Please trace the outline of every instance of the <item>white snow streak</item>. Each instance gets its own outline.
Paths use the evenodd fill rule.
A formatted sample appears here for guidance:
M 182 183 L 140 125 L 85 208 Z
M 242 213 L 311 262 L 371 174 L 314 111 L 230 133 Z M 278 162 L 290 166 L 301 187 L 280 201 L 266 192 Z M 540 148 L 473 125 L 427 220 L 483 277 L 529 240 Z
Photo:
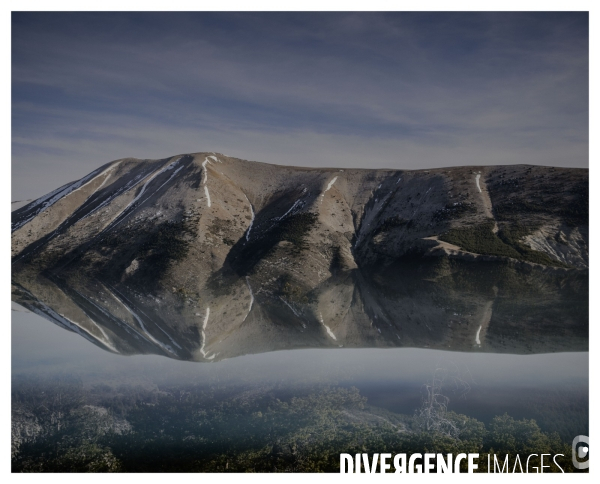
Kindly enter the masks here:
M 253 306 L 254 298 L 251 286 L 249 280 L 249 276 L 246 276 L 246 282 L 249 290 L 250 296 L 250 304 L 248 310 L 248 311 L 242 322 L 244 322 L 248 316 Z
M 64 315 L 60 314 L 61 316 L 74 325 L 80 327 L 82 330 L 87 332 L 91 336 L 97 340 L 114 351 L 114 352 L 119 353 L 119 352 L 114 346 L 110 340 L 108 336 L 102 327 L 95 322 L 95 321 L 88 317 L 89 321 L 91 321 L 102 334 L 105 338 L 99 338 L 92 333 L 83 328 L 76 322 L 71 320 Z
M 285 214 L 280 217 L 277 218 L 277 220 L 281 220 L 285 218 L 290 212 L 296 208 L 299 203 L 301 203 L 301 199 L 297 199 L 292 206 Z
M 302 199 L 297 199 L 292 206 L 286 213 L 279 217 L 275 217 L 273 220 L 277 221 L 269 227 L 268 231 L 270 231 L 277 223 L 278 222 L 282 220 L 300 204 L 302 203 Z M 305 188 L 302 193 L 306 192 L 306 188 Z
M 145 191 L 147 186 L 155 177 L 171 169 L 176 165 L 179 159 L 173 162 L 160 170 L 152 174 L 148 180 L 144 184 L 138 195 L 133 199 L 133 201 L 128 204 L 122 212 L 126 210 L 131 206 L 142 196 Z
M 105 178 L 103 181 L 92 194 L 95 193 L 103 187 L 110 178 L 112 175 L 112 173 L 109 173 Z
M 202 164 L 203 172 L 203 184 L 206 184 L 207 180 L 207 170 L 206 165 L 210 163 L 210 161 L 207 156 Z
M 108 344 L 109 341 L 110 343 L 110 339 L 102 327 L 92 319 L 91 319 L 88 314 L 88 319 L 97 327 L 104 337 Z M 79 292 L 80 291 L 74 291 L 89 302 L 93 304 L 94 306 L 98 307 L 96 304 L 84 295 Z M 111 343 L 110 346 L 115 352 L 119 353 L 116 349 Z M 102 308 L 101 311 L 105 313 L 105 312 Z M 74 322 L 73 322 L 73 324 L 78 324 Z
M 210 209 L 211 206 L 211 201 L 208 189 L 208 188 L 205 184 L 204 189 L 204 190 L 207 200 L 207 204 Z
M 138 194 L 119 214 L 114 220 L 116 222 L 113 222 L 114 226 L 112 228 L 116 227 L 124 219 L 118 220 L 130 207 L 138 201 L 145 191 L 149 183 L 155 178 L 159 175 L 165 172 L 174 168 L 181 158 L 178 159 L 170 163 L 166 166 L 159 170 L 153 173 L 146 181 Z M 168 182 L 176 174 L 178 170 L 169 178 Z M 163 183 L 159 188 L 165 185 Z
M 251 203 L 245 194 L 246 201 L 247 200 L 251 210 L 251 219 L 249 227 L 246 233 L 246 240 L 249 241 L 249 238 L 250 234 L 253 224 L 254 223 L 255 215 L 252 204 Z
M 126 185 L 120 188 L 110 197 L 109 197 L 103 202 L 80 219 L 80 221 L 85 219 L 89 217 L 103 208 L 114 200 L 123 193 L 128 191 L 135 186 L 136 186 L 139 179 L 142 175 L 137 175 L 134 179 L 129 181 Z
M 157 193 L 161 188 L 172 180 L 183 167 L 184 166 L 177 168 L 169 178 L 169 179 L 157 188 L 153 193 Z M 153 194 L 149 194 L 140 204 L 140 205 L 146 202 L 152 195 Z M 122 219 L 116 223 L 113 228 L 120 224 L 121 223 L 123 219 Z M 168 171 L 172 168 L 167 168 Z
M 298 317 L 300 316 L 292 306 L 284 299 L 280 296 L 279 295 L 280 300 L 286 304 L 291 310 L 294 314 L 294 315 Z
M 479 174 L 477 174 L 476 177 L 475 182 L 476 180 L 477 189 L 478 187 L 479 192 L 483 192 L 482 191 L 480 187 L 479 180 L 481 175 Z
M 207 308 L 205 318 L 203 323 L 202 330 L 204 332 L 206 328 L 208 321 L 210 313 L 210 307 L 207 306 Z
M 45 201 L 44 206 L 42 212 L 51 206 L 59 200 L 67 196 L 71 193 L 84 186 L 95 178 L 100 174 L 92 173 L 81 179 L 57 190 L 38 200 L 42 200 L 47 196 L 47 201 Z
M 482 325 L 480 325 L 477 331 L 476 336 L 476 343 L 477 345 L 481 345 L 480 338 L 479 339 L 481 328 L 482 330 Z
M 221 160 L 220 160 L 215 156 L 211 155 L 206 158 L 211 158 L 213 160 L 217 162 L 222 163 Z
M 323 197 L 326 192 L 330 190 L 333 185 L 336 181 L 338 177 L 339 176 L 335 176 L 329 183 L 324 191 L 321 196 Z
M 36 314 L 55 323 L 59 322 L 66 327 L 81 335 L 81 336 L 90 341 L 97 341 L 110 350 L 118 352 L 111 344 L 107 344 L 107 342 L 103 341 L 67 318 L 61 314 L 58 313 L 40 301 L 37 302 L 44 308 L 42 310 L 36 306 L 30 306 L 29 309 Z
M 207 204 L 210 209 L 211 205 L 211 201 L 209 191 L 207 185 L 206 186 L 207 180 L 207 164 L 211 163 L 209 159 L 209 158 L 213 158 L 217 161 L 219 160 L 215 157 L 211 156 L 205 158 L 204 162 L 202 163 L 203 173 L 203 180 L 204 190 L 207 200 Z
M 117 162 L 97 176 L 93 178 L 85 184 L 70 193 L 73 193 L 77 191 L 98 177 L 104 174 L 107 174 L 103 181 L 86 199 L 81 206 L 83 206 L 106 182 L 111 176 L 111 171 L 121 163 Z M 81 218 L 80 221 L 83 220 L 98 210 L 112 199 L 115 197 L 111 197 L 108 201 L 106 201 L 98 207 Z M 54 238 L 58 231 L 60 227 L 53 231 L 50 235 L 50 239 Z M 70 221 L 74 214 L 71 214 L 62 224 L 66 224 Z
M 119 165 L 120 165 L 121 161 L 118 161 L 109 167 L 101 173 L 94 177 L 84 184 L 74 190 L 70 193 L 73 193 L 79 190 L 84 187 L 95 179 L 105 174 L 107 174 L 107 175 L 101 185 L 98 186 L 90 196 L 101 188 L 111 176 L 111 172 Z
M 114 292 L 118 292 L 113 287 L 114 291 L 107 291 L 132 315 L 137 322 L 144 333 L 145 337 L 166 351 L 176 356 L 177 356 L 176 352 L 168 345 L 161 342 L 155 338 L 149 333 L 140 317 L 132 310 L 122 297 L 117 296 Z M 157 325 L 156 326 L 164 333 L 173 341 L 168 334 Z
M 122 321 L 114 316 L 108 312 L 101 306 L 80 292 L 76 291 L 78 294 L 91 304 L 97 309 L 103 313 L 107 318 L 115 320 L 115 319 L 120 323 L 125 324 L 125 329 L 129 334 L 131 329 L 138 335 L 147 340 L 144 334 L 140 333 L 137 329 L 125 321 Z M 120 302 L 122 301 L 117 298 L 111 291 L 105 288 L 108 293 Z
M 208 357 L 206 351 L 205 353 L 206 336 L 205 332 L 209 318 L 210 312 L 210 307 L 207 306 L 206 313 L 201 332 L 202 338 L 202 345 L 200 349 L 200 352 L 205 359 L 212 359 L 216 356 L 214 355 Z
M 38 215 L 46 210 L 56 203 L 56 202 L 82 187 L 86 185 L 98 176 L 99 176 L 112 168 L 110 167 L 100 173 L 96 170 L 77 181 L 64 185 L 32 202 L 32 205 L 42 205 L 39 210 L 26 219 L 16 223 L 12 227 L 12 231 L 14 231 L 26 224 Z
M 323 318 L 321 313 L 319 313 L 320 319 L 321 324 L 324 326 L 327 331 L 327 332 L 329 335 L 333 340 L 337 340 L 336 336 L 334 334 L 328 326 L 324 323 Z
M 164 344 L 152 336 L 148 331 L 144 325 L 140 317 L 126 304 L 121 300 L 121 302 L 128 312 L 133 316 L 140 326 L 146 336 L 154 343 L 163 349 L 172 354 L 177 355 L 170 346 Z

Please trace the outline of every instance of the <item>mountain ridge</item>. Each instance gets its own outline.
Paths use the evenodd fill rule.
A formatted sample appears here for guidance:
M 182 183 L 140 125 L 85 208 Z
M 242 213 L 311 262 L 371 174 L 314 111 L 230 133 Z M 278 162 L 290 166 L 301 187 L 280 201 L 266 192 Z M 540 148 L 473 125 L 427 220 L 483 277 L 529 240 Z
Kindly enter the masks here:
M 141 346 L 130 339 L 119 351 L 154 351 L 185 359 L 206 360 L 278 347 L 411 345 L 505 351 L 500 341 L 493 342 L 495 318 L 506 323 L 509 313 L 494 310 L 525 281 L 529 292 L 544 295 L 547 307 L 570 300 L 576 287 L 585 287 L 588 262 L 588 170 L 525 165 L 450 167 L 422 170 L 293 167 L 246 161 L 207 151 L 154 160 L 119 159 L 12 212 L 13 291 L 17 300 L 37 300 L 39 310 L 61 301 L 63 318 L 71 310 L 69 321 L 85 320 L 89 331 L 116 348 L 114 339 L 128 338 L 126 327 L 148 342 Z M 454 322 L 446 303 L 432 300 L 427 291 L 471 309 L 470 316 Z M 585 314 L 565 317 L 581 336 Z M 520 340 L 511 351 L 534 352 L 532 344 Z M 480 281 L 480 287 L 464 290 L 471 282 L 458 282 L 468 274 Z M 421 301 L 420 316 L 410 315 L 415 301 Z M 545 342 L 550 351 L 560 350 L 561 344 Z M 104 304 L 93 299 L 98 292 L 106 295 Z M 536 324 L 555 324 L 535 316 Z M 181 341 L 192 339 L 185 352 Z M 411 285 L 420 295 L 410 298 Z M 393 294 L 382 296 L 391 284 Z M 433 337 L 433 324 L 441 335 Z M 172 330 L 180 336 L 165 337 Z M 580 348 L 582 340 L 568 348 Z

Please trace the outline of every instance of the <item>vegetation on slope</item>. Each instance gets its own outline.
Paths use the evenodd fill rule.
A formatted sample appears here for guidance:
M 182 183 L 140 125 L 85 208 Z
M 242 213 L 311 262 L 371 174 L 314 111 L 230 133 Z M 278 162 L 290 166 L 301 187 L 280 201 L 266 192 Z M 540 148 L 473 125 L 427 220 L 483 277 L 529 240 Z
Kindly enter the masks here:
M 13 387 L 13 472 L 71 472 L 75 471 L 180 472 L 339 472 L 339 453 L 448 453 L 475 452 L 480 454 L 479 472 L 487 472 L 487 453 L 510 454 L 512 463 L 516 454 L 565 454 L 557 460 L 565 471 L 573 471 L 570 461 L 570 443 L 562 440 L 558 434 L 543 432 L 534 420 L 516 420 L 507 415 L 497 416 L 487 425 L 473 418 L 445 411 L 441 418 L 456 431 L 451 435 L 443 431 L 427 430 L 422 417 L 397 414 L 369 406 L 365 397 L 355 388 L 312 386 L 297 389 L 291 394 L 271 386 L 232 390 L 175 385 L 153 389 L 120 385 L 114 389 L 106 385 L 86 389 L 76 382 L 58 384 L 21 381 Z M 27 438 L 19 438 L 18 431 L 34 420 L 40 426 Z M 539 466 L 539 456 L 531 459 L 530 466 Z M 554 464 L 546 472 L 560 470 Z
M 136 258 L 140 263 L 140 270 L 136 273 L 136 277 L 148 277 L 152 280 L 157 280 L 169 267 L 172 263 L 185 260 L 189 251 L 191 242 L 196 235 L 197 218 L 180 220 L 166 221 L 155 226 L 151 222 L 134 226 L 127 227 L 126 231 L 110 232 L 92 247 L 101 254 L 117 256 L 110 258 L 110 263 L 102 270 L 119 275 Z
M 499 221 L 520 222 L 525 218 L 540 217 L 549 217 L 561 220 L 570 226 L 589 225 L 589 184 L 587 178 L 587 172 L 576 170 L 572 171 L 548 169 L 540 167 L 530 167 L 523 171 L 516 167 L 506 168 L 501 172 L 498 168 L 496 173 L 487 182 L 494 209 L 495 218 Z
M 556 267 L 567 267 L 566 265 L 541 252 L 533 250 L 521 242 L 522 237 L 530 234 L 531 230 L 517 224 L 503 226 L 497 235 L 493 233 L 494 222 L 491 218 L 479 225 L 451 229 L 438 239 L 458 246 L 466 251 L 484 255 L 501 256 Z
M 274 220 L 273 225 L 266 230 L 261 232 L 257 238 L 251 238 L 249 242 L 244 239 L 237 242 L 232 248 L 227 257 L 226 266 L 231 268 L 240 275 L 248 275 L 262 259 L 272 254 L 280 242 L 287 242 L 291 243 L 289 255 L 296 256 L 309 248 L 308 239 L 309 232 L 318 224 L 318 215 L 309 211 L 290 215 L 282 220 Z

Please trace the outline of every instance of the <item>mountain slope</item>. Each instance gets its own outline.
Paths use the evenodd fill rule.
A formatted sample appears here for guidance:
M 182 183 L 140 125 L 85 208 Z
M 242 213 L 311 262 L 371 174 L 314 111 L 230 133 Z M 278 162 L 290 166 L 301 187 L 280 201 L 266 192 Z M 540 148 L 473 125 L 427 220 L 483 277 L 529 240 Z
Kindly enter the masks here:
M 121 352 L 155 352 L 178 358 L 203 360 L 272 349 L 315 346 L 418 346 L 468 348 L 495 351 L 537 351 L 531 341 L 494 346 L 495 321 L 505 321 L 495 307 L 524 283 L 532 293 L 519 295 L 525 301 L 538 301 L 538 315 L 529 316 L 532 326 L 553 325 L 545 311 L 564 311 L 577 288 L 587 290 L 588 240 L 588 171 L 528 166 L 462 167 L 418 171 L 296 168 L 244 161 L 213 153 L 195 153 L 158 160 L 121 159 L 111 163 L 11 213 L 14 297 L 66 327 L 70 325 L 107 350 Z M 570 312 L 565 327 L 578 337 L 568 348 L 580 348 L 587 331 L 586 311 Z M 458 281 L 466 274 L 495 281 L 465 292 Z M 451 305 L 471 308 L 461 321 L 448 312 Z M 540 347 L 561 350 L 561 343 L 550 335 Z M 399 286 L 415 286 L 413 294 Z

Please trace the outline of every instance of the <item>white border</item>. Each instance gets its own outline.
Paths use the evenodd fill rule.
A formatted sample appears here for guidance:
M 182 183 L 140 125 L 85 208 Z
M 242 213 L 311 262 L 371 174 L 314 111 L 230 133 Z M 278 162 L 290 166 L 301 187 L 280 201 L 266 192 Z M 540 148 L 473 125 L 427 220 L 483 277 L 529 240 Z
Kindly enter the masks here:
M 575 0 L 569 1 L 493 0 L 484 2 L 459 0 L 449 1 L 396 1 L 372 0 L 368 2 L 311 0 L 278 2 L 260 0 L 248 1 L 222 0 L 218 2 L 173 0 L 168 2 L 112 0 L 79 2 L 71 1 L 9 1 L 2 3 L 0 29 L 2 64 L 4 68 L 2 79 L 2 147 L 5 155 L 2 159 L 1 193 L 4 200 L 0 206 L 6 207 L 2 215 L 2 226 L 7 228 L 2 243 L 2 253 L 6 254 L 2 260 L 2 285 L 0 289 L 4 295 L 4 313 L 7 317 L 4 326 L 5 336 L 10 330 L 10 318 L 8 296 L 10 286 L 9 241 L 8 237 L 10 190 L 10 148 L 11 144 L 10 123 L 10 51 L 11 11 L 68 11 L 72 10 L 103 11 L 137 11 L 142 10 L 165 11 L 246 11 L 250 10 L 269 11 L 277 10 L 298 11 L 472 11 L 590 11 L 590 188 L 597 185 L 596 164 L 600 163 L 598 155 L 597 88 L 599 84 L 598 69 L 598 31 L 600 23 L 597 19 L 600 11 L 599 2 Z M 376 475 L 292 475 L 263 474 L 257 475 L 232 475 L 218 475 L 219 482 L 245 481 L 256 482 L 302 482 L 306 481 L 369 482 L 374 479 L 399 480 L 434 480 L 436 475 Z M 0 456 L 3 476 L 10 473 L 9 445 L 10 413 L 10 338 L 5 337 L 2 355 L 2 407 Z M 597 246 L 598 224 L 595 214 L 600 213 L 600 199 L 597 192 L 590 191 L 590 268 L 590 296 L 598 296 Z M 80 475 L 11 475 L 7 476 L 11 480 L 27 481 L 74 482 L 82 480 Z M 598 341 L 598 307 L 590 304 L 590 348 L 595 348 Z M 168 477 L 160 474 L 130 476 L 122 474 L 110 476 L 111 480 L 123 482 L 132 478 L 159 482 Z M 599 403 L 596 374 L 591 370 L 590 389 L 590 410 L 597 408 Z M 173 477 L 179 481 L 193 482 L 212 478 L 207 475 L 179 474 Z M 600 463 L 592 465 L 590 475 L 572 475 L 565 478 L 588 482 L 591 475 L 600 475 Z M 598 419 L 594 412 L 590 411 L 590 435 L 598 435 Z M 597 351 L 590 351 L 590 369 L 596 368 L 599 362 Z M 444 477 L 453 481 L 476 478 L 461 474 Z M 538 479 L 545 481 L 559 479 L 564 482 L 565 476 L 546 475 Z M 98 482 L 106 479 L 105 475 L 90 475 L 84 479 Z M 511 475 L 511 479 L 524 480 L 534 476 Z

